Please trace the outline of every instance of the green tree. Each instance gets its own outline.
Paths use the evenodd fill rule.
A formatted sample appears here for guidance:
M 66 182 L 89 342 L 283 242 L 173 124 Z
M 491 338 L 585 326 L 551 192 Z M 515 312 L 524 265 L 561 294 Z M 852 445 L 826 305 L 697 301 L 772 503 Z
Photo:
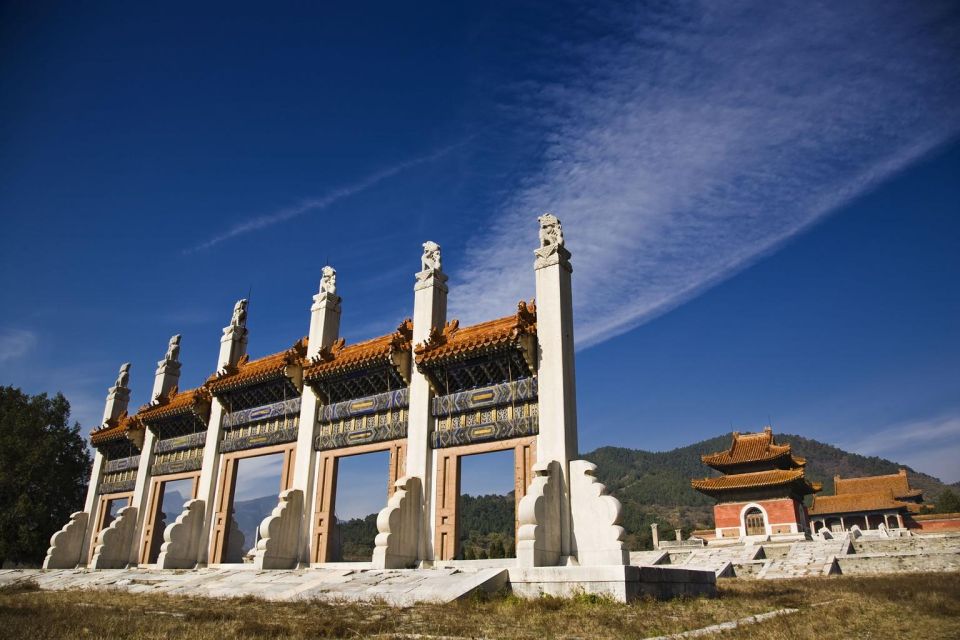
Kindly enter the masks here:
M 60 392 L 50 399 L 46 394 L 30 396 L 13 387 L 0 387 L 0 567 L 6 561 L 28 564 L 39 564 L 43 560 L 51 535 L 66 523 L 71 513 L 82 508 L 91 461 L 78 423 L 69 424 L 70 405 Z
M 489 558 L 495 558 L 497 559 L 505 557 L 505 551 L 503 543 L 501 539 L 498 537 L 492 540 L 489 545 L 488 552 Z
M 948 488 L 940 493 L 935 502 L 935 511 L 939 513 L 955 513 L 960 512 L 960 497 L 955 492 Z

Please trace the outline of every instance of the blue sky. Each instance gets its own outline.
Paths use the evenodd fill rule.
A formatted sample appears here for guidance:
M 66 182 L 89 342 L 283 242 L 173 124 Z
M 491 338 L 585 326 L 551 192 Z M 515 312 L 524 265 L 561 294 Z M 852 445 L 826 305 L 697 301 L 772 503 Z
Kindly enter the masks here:
M 581 449 L 608 444 L 664 450 L 732 430 L 774 427 L 913 465 L 950 481 L 960 480 L 960 183 L 960 16 L 954 2 L 750 3 L 746 2 L 596 5 L 516 2 L 341 6 L 165 3 L 161 6 L 12 2 L 0 8 L 0 309 L 0 381 L 33 392 L 63 390 L 86 429 L 99 420 L 104 395 L 121 362 L 131 361 L 135 405 L 147 401 L 155 366 L 173 333 L 182 333 L 183 387 L 199 385 L 215 366 L 219 335 L 235 300 L 252 290 L 250 353 L 255 357 L 284 349 L 308 331 L 308 309 L 324 263 L 334 264 L 344 302 L 342 333 L 350 342 L 386 332 L 411 313 L 413 276 L 424 239 L 441 243 L 451 286 L 451 316 L 469 322 L 502 315 L 533 294 L 532 258 L 538 213 L 551 210 L 563 220 L 574 265 Z

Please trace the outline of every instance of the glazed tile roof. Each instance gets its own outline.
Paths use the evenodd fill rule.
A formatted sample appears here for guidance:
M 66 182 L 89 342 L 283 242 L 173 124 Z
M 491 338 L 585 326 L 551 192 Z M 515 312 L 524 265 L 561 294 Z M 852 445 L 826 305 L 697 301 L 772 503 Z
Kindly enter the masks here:
M 501 318 L 461 328 L 457 320 L 446 323 L 442 331 L 434 329 L 426 342 L 415 347 L 415 357 L 417 365 L 425 365 L 465 358 L 482 354 L 511 343 L 519 344 L 522 336 L 536 336 L 536 305 L 532 300 L 529 304 L 520 300 L 515 314 Z
M 848 494 L 862 494 L 882 492 L 889 493 L 896 498 L 914 498 L 922 495 L 922 490 L 915 490 L 910 487 L 906 469 L 901 469 L 897 474 L 893 474 L 844 479 L 839 476 L 834 477 L 835 494 L 839 495 Z
M 720 468 L 758 462 L 769 462 L 791 455 L 791 446 L 787 444 L 776 444 L 771 427 L 766 427 L 763 432 L 742 434 L 737 432 L 733 432 L 731 445 L 728 450 L 700 456 L 703 463 L 715 468 Z M 802 466 L 806 463 L 805 459 L 795 456 L 791 456 L 792 466 Z
M 306 336 L 293 345 L 290 349 L 254 360 L 245 355 L 236 366 L 232 366 L 214 374 L 207 380 L 205 386 L 215 395 L 241 388 L 280 378 L 287 374 L 289 367 L 296 366 L 301 367 L 306 354 L 307 340 Z
M 136 416 L 131 417 L 125 412 L 115 419 L 107 421 L 105 424 L 91 431 L 90 436 L 91 443 L 94 447 L 98 447 L 106 443 L 123 439 L 128 437 L 131 432 L 143 429 L 143 425 Z
M 919 508 L 919 505 L 913 505 L 899 501 L 888 491 L 871 492 L 839 495 L 815 496 L 813 503 L 808 512 L 811 515 L 819 515 L 884 510 L 895 510 Z
M 763 471 L 728 475 L 691 481 L 691 486 L 698 491 L 722 491 L 734 489 L 769 487 L 785 485 L 798 481 L 806 482 L 803 469 L 793 469 L 787 470 L 776 469 Z
M 304 371 L 304 381 L 311 381 L 335 376 L 384 364 L 397 364 L 398 356 L 409 354 L 411 346 L 413 331 L 413 320 L 405 319 L 393 333 L 348 346 L 342 337 L 330 347 L 324 349 L 312 359 Z M 404 372 L 401 377 L 408 378 L 408 372 Z
M 210 392 L 204 385 L 197 388 L 181 392 L 179 392 L 175 386 L 166 397 L 160 397 L 156 403 L 144 405 L 135 416 L 143 422 L 149 422 L 190 413 L 194 414 L 206 422 L 209 415 L 211 396 Z

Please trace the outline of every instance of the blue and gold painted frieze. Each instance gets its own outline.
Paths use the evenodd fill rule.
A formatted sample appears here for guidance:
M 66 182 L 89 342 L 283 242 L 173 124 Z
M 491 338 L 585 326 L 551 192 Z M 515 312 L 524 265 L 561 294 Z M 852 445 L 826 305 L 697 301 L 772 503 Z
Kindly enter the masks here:
M 199 470 L 202 465 L 202 456 L 177 460 L 155 463 L 151 468 L 151 472 L 153 476 L 157 476 L 173 474 Z
M 360 428 L 355 430 L 316 436 L 314 446 L 317 451 L 342 448 L 372 443 L 407 438 L 407 423 L 406 419 L 397 419 L 387 424 Z
M 297 440 L 298 429 L 295 425 L 288 428 L 283 428 L 272 431 L 239 436 L 232 436 L 228 433 L 220 443 L 219 449 L 220 453 L 225 453 L 293 442 Z
M 177 437 L 158 440 L 155 446 L 155 453 L 165 453 L 194 448 L 204 447 L 207 433 L 202 431 Z
M 492 406 L 504 405 L 533 399 L 537 397 L 537 378 L 524 378 L 523 379 L 437 397 L 433 399 L 432 412 L 434 416 L 442 417 Z
M 106 481 L 101 483 L 99 490 L 99 494 L 107 494 L 133 491 L 135 487 L 135 478 L 132 479 L 114 482 L 110 482 Z
M 300 396 L 283 401 L 232 412 L 224 416 L 223 427 L 227 429 L 250 423 L 257 422 L 293 415 L 300 413 L 301 401 Z
M 317 419 L 321 422 L 334 422 L 368 414 L 407 407 L 409 395 L 407 387 L 397 390 L 322 406 Z
M 106 474 L 111 473 L 115 473 L 131 469 L 135 469 L 139 466 L 140 456 L 138 455 L 106 461 L 103 472 Z
M 432 446 L 436 449 L 455 446 L 459 446 L 494 440 L 501 440 L 534 435 L 538 435 L 538 420 L 536 416 L 528 416 L 520 418 L 507 420 L 496 421 L 445 430 L 433 430 L 431 436 Z

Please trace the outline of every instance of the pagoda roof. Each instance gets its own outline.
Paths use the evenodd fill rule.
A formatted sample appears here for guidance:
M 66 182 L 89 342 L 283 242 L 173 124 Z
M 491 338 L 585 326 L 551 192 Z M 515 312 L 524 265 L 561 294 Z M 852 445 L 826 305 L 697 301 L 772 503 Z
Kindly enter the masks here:
M 413 326 L 412 320 L 408 318 L 403 321 L 394 332 L 347 346 L 342 337 L 332 345 L 321 350 L 310 362 L 304 370 L 304 380 L 309 383 L 383 365 L 393 365 L 404 380 L 409 380 L 409 366 L 403 371 L 402 360 L 409 354 L 412 342 Z
M 90 434 L 90 438 L 91 444 L 95 447 L 99 447 L 105 444 L 125 439 L 134 432 L 141 431 L 144 429 L 142 422 L 135 416 L 129 416 L 125 410 L 121 415 L 116 418 L 107 421 L 102 425 L 92 430 Z
M 873 492 L 853 493 L 838 495 L 815 496 L 812 505 L 808 511 L 809 515 L 821 515 L 883 510 L 906 510 L 910 511 L 919 509 L 919 505 L 907 503 L 897 500 L 890 491 L 875 491 Z
M 193 414 L 204 422 L 208 420 L 212 396 L 206 385 L 181 392 L 174 386 L 167 395 L 159 397 L 152 403 L 142 406 L 136 415 L 138 419 L 144 422 L 151 422 L 188 414 Z
M 851 478 L 842 478 L 838 475 L 834 476 L 834 490 L 836 495 L 855 494 L 868 494 L 881 492 L 890 494 L 896 498 L 914 498 L 922 496 L 923 491 L 919 489 L 914 489 L 910 487 L 906 469 L 900 469 L 898 473 L 874 476 Z
M 507 345 L 515 345 L 527 351 L 532 351 L 524 338 L 535 336 L 537 331 L 535 302 L 519 301 L 515 314 L 465 327 L 460 327 L 458 319 L 447 322 L 442 330 L 435 328 L 431 330 L 428 340 L 414 348 L 416 362 L 418 366 L 435 366 L 476 357 L 500 350 Z M 525 355 L 532 370 L 534 369 L 533 352 Z
M 301 367 L 305 358 L 308 338 L 304 337 L 287 350 L 263 357 L 256 360 L 250 360 L 248 355 L 244 355 L 236 365 L 229 365 L 211 376 L 205 384 L 212 394 L 216 395 L 242 388 L 286 377 L 291 378 L 290 367 Z
M 794 484 L 805 494 L 820 491 L 822 487 L 819 483 L 811 482 L 806 479 L 803 468 L 795 469 L 777 469 L 728 475 L 691 481 L 691 486 L 696 490 L 709 495 L 721 494 L 728 491 L 747 489 L 755 489 L 784 486 Z
M 733 432 L 730 449 L 724 451 L 702 455 L 700 460 L 707 465 L 721 470 L 725 468 L 760 462 L 772 462 L 789 456 L 791 466 L 802 467 L 807 463 L 805 459 L 791 454 L 791 446 L 787 444 L 780 444 L 776 443 L 771 429 L 768 425 L 761 433 L 745 433 Z

